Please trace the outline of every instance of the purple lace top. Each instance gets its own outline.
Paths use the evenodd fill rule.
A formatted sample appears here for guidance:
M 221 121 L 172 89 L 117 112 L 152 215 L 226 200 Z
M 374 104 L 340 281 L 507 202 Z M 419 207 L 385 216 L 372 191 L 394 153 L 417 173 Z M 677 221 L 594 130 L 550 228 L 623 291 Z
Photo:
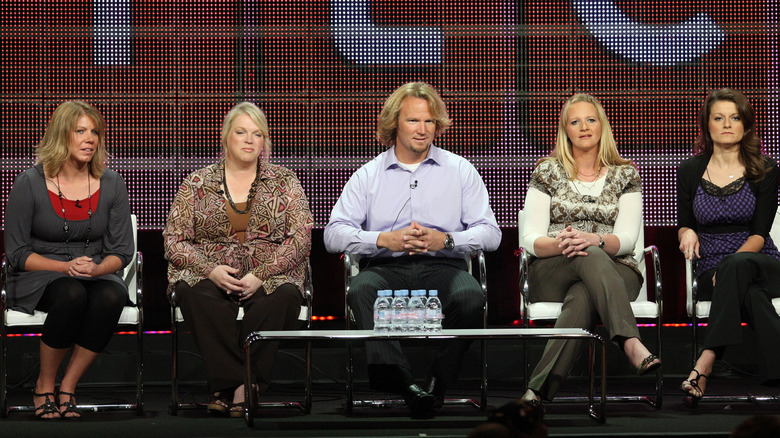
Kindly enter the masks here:
M 693 212 L 698 223 L 705 226 L 712 226 L 721 227 L 730 225 L 749 226 L 752 222 L 756 204 L 756 197 L 744 177 L 721 188 L 702 178 L 693 200 Z M 737 232 L 714 233 L 700 232 L 699 237 L 701 258 L 698 262 L 698 271 L 700 275 L 713 268 L 717 267 L 723 257 L 736 252 L 749 237 L 749 231 L 735 231 Z M 780 253 L 772 240 L 768 235 L 761 253 L 780 259 Z

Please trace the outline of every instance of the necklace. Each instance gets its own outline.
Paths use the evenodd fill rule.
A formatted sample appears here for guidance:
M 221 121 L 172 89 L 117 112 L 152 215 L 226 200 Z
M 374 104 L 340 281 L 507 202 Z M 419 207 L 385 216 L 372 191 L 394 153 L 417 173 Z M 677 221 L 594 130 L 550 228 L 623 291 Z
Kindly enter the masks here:
M 589 186 L 587 186 L 580 181 L 576 179 L 572 184 L 577 192 L 580 196 L 582 201 L 586 203 L 596 203 L 596 198 L 590 195 L 583 195 L 579 190 L 577 186 L 578 184 L 582 184 L 583 188 L 588 190 L 592 189 L 595 185 L 595 181 Z
M 243 210 L 239 210 L 233 200 L 230 194 L 226 180 L 226 166 L 227 165 L 223 164 L 222 171 L 223 182 L 225 194 L 230 205 L 234 212 L 238 214 L 247 214 L 251 209 L 253 199 L 254 199 L 258 183 L 259 183 L 259 165 L 258 165 L 255 178 L 251 185 L 247 198 L 246 204 L 246 208 Z
M 705 169 L 707 175 L 707 179 L 712 183 L 712 179 L 709 173 L 708 167 L 707 169 Z M 732 180 L 733 180 L 735 175 L 732 173 L 731 172 L 728 176 L 729 179 Z
M 587 174 L 578 170 L 578 175 L 581 175 L 587 178 L 591 178 L 596 176 L 599 175 L 601 170 L 599 169 L 597 169 L 594 173 L 590 174 Z
M 729 171 L 731 167 L 731 165 L 730 164 L 727 168 L 726 166 L 726 173 L 728 174 L 728 178 L 730 179 L 734 179 L 735 175 L 735 173 Z M 709 178 L 708 166 L 706 170 L 707 170 L 708 178 Z M 711 178 L 710 181 L 712 181 Z
M 60 203 L 61 211 L 64 222 L 63 230 L 65 234 L 65 243 L 68 254 L 68 261 L 73 260 L 73 256 L 70 250 L 69 226 L 65 211 L 63 200 L 64 196 L 61 191 L 58 174 L 56 177 L 57 181 L 55 184 L 58 191 L 58 196 Z M 90 242 L 89 240 L 91 232 L 91 222 L 93 213 L 91 203 L 91 182 L 88 174 L 88 215 L 89 219 L 84 249 L 88 248 Z M 78 199 L 75 204 L 78 206 Z

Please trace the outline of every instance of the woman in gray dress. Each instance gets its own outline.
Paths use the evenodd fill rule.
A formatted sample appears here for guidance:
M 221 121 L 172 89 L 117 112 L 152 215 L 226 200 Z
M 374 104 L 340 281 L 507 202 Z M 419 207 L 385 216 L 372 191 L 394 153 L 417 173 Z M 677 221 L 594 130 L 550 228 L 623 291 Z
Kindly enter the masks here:
M 40 343 L 40 368 L 33 399 L 37 418 L 50 420 L 60 418 L 74 419 L 82 417 L 76 406 L 75 391 L 77 383 L 110 340 L 128 297 L 127 287 L 117 273 L 132 260 L 134 247 L 127 191 L 123 179 L 104 165 L 107 155 L 104 142 L 105 126 L 102 115 L 92 106 L 78 101 L 67 101 L 57 107 L 37 151 L 37 164 L 16 177 L 6 206 L 5 249 L 9 267 L 8 294 L 10 308 L 28 313 L 38 310 L 48 312 Z M 57 370 L 71 346 L 72 352 L 59 388 L 55 391 Z

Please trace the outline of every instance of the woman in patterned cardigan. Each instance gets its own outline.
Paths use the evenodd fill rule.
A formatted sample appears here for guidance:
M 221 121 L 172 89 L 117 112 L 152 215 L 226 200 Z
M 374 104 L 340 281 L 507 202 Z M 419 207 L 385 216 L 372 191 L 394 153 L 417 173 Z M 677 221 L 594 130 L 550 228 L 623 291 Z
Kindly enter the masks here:
M 550 157 L 540 160 L 531 177 L 524 208 L 535 213 L 529 217 L 522 236 L 523 246 L 532 255 L 529 270 L 530 301 L 563 302 L 561 314 L 555 324 L 555 328 L 583 328 L 591 331 L 600 319 L 609 331 L 610 339 L 621 347 L 636 373 L 641 375 L 657 368 L 662 362 L 641 343 L 630 304 L 638 295 L 643 279 L 637 268 L 633 253 L 641 224 L 641 182 L 638 172 L 629 161 L 619 156 L 607 117 L 600 103 L 590 95 L 578 94 L 570 98 L 563 107 L 559 121 L 557 143 Z M 533 403 L 551 400 L 564 380 L 583 345 L 582 341 L 566 340 L 551 340 L 547 344 L 541 360 L 534 370 L 523 399 Z
M 286 168 L 268 163 L 271 146 L 267 121 L 263 112 L 252 103 L 242 101 L 225 116 L 222 129 L 223 158 L 219 162 L 194 172 L 185 179 L 171 207 L 164 234 L 169 281 L 169 294 L 174 293 L 185 319 L 191 324 L 195 341 L 204 359 L 211 396 L 207 410 L 213 414 L 243 417 L 244 404 L 242 342 L 251 331 L 297 329 L 308 256 L 311 248 L 312 218 L 304 191 L 294 173 Z M 260 343 L 251 351 L 258 392 L 267 389 L 277 347 L 276 343 Z M 244 308 L 244 318 L 238 325 L 235 321 L 240 306 Z

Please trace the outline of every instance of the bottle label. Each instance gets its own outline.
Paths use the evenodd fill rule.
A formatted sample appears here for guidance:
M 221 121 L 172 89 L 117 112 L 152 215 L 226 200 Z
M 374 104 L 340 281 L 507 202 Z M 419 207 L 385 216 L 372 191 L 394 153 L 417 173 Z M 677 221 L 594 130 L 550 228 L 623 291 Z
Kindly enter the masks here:
M 441 314 L 442 314 L 440 309 L 427 309 L 426 312 L 426 318 L 429 319 L 441 319 Z

